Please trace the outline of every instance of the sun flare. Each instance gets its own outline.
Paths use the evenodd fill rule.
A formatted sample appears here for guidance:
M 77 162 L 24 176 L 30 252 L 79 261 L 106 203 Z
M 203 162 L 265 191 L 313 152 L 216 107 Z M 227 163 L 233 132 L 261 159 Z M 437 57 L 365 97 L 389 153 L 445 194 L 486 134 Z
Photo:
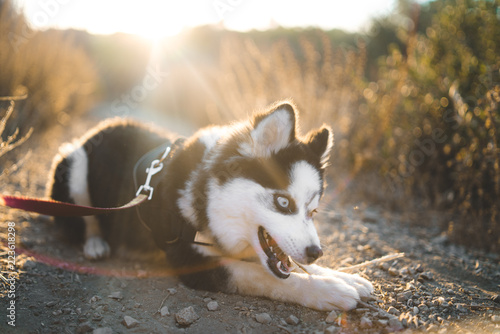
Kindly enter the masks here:
M 172 36 L 181 32 L 186 25 L 186 21 L 184 15 L 174 15 L 168 3 L 158 3 L 154 7 L 132 6 L 124 7 L 125 15 L 121 15 L 113 17 L 100 18 L 92 27 L 93 32 L 104 32 L 108 33 L 121 32 L 137 35 L 152 40 L 158 40 L 162 38 Z

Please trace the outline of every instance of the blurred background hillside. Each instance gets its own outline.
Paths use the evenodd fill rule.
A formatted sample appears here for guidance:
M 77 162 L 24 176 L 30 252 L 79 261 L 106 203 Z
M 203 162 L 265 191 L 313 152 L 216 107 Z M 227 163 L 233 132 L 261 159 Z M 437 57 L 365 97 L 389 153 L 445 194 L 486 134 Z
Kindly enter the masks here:
M 393 210 L 421 213 L 439 212 L 439 219 L 415 219 L 415 225 L 436 224 L 455 242 L 495 252 L 500 252 L 500 106 L 500 3 L 495 0 L 446 0 L 426 2 L 398 1 L 392 12 L 373 18 L 365 29 L 355 32 L 336 29 L 271 27 L 266 30 L 232 31 L 219 24 L 190 28 L 170 37 L 147 39 L 127 33 L 100 35 L 73 29 L 36 29 L 12 0 L 0 0 L 0 96 L 28 96 L 19 101 L 2 135 L 4 141 L 18 129 L 21 136 L 33 128 L 32 142 L 57 127 L 66 127 L 89 114 L 90 110 L 106 108 L 105 116 L 135 116 L 138 110 L 145 110 L 140 118 L 153 120 L 163 117 L 190 125 L 193 129 L 210 124 L 218 124 L 243 118 L 279 99 L 292 98 L 300 108 L 304 132 L 323 123 L 331 124 L 335 132 L 335 145 L 330 174 L 332 187 L 346 198 L 362 199 Z M 10 104 L 8 99 L 0 102 L 2 116 Z M 54 10 L 64 5 L 54 0 L 49 10 Z

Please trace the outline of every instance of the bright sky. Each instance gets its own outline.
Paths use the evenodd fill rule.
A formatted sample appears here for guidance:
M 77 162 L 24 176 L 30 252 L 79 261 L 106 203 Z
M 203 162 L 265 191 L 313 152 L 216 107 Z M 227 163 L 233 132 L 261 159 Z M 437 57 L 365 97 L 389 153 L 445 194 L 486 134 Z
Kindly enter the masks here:
M 107 0 L 13 0 L 22 9 L 34 28 L 44 29 L 49 27 L 85 29 L 93 33 L 108 34 L 116 32 L 127 32 L 150 38 L 157 38 L 176 34 L 184 28 L 198 25 L 222 22 L 226 28 L 235 30 L 264 29 L 277 24 L 285 27 L 308 26 L 317 26 L 325 29 L 338 28 L 351 31 L 363 30 L 371 18 L 388 14 L 394 7 L 398 0 L 309 0 L 174 0 L 135 0 L 129 1 Z

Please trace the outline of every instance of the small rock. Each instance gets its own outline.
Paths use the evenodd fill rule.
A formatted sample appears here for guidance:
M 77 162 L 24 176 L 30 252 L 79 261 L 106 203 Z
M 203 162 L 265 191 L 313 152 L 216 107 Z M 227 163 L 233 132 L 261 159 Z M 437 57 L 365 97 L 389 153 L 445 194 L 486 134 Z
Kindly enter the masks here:
M 96 294 L 95 296 L 91 297 L 89 301 L 90 304 L 94 303 L 102 299 L 100 298 L 102 297 L 97 296 Z
M 85 322 L 81 324 L 76 328 L 76 333 L 79 334 L 87 333 L 93 331 L 93 327 L 92 327 L 90 322 Z
M 111 293 L 108 297 L 114 299 L 119 300 L 123 299 L 123 295 L 121 291 L 119 291 Z
M 36 262 L 29 260 L 28 260 L 24 262 L 23 267 L 25 269 L 32 269 L 36 266 Z
M 438 298 L 434 300 L 434 303 L 438 305 L 442 305 L 446 302 L 445 301 L 444 297 L 438 297 Z
M 258 322 L 264 324 L 269 324 L 271 321 L 272 320 L 269 314 L 267 313 L 259 313 L 261 314 L 256 314 L 255 319 Z
M 412 297 L 413 293 L 410 291 L 405 291 L 405 292 L 397 294 L 397 301 L 400 302 L 406 302 Z
M 494 323 L 500 323 L 500 316 L 496 315 L 492 315 L 491 317 L 491 321 Z
M 390 314 L 397 316 L 399 316 L 401 312 L 394 307 L 392 306 L 390 306 L 387 311 Z
M 287 323 L 291 325 L 297 325 L 299 323 L 299 319 L 295 316 L 294 315 L 290 315 L 286 320 L 286 324 Z
M 326 323 L 334 323 L 335 321 L 338 317 L 338 315 L 336 311 L 334 310 L 332 310 L 328 315 L 325 320 Z
M 423 272 L 418 276 L 421 278 L 425 280 L 433 280 L 434 278 L 433 273 L 428 271 L 429 272 Z
M 386 327 L 388 324 L 388 320 L 383 319 L 379 319 L 377 320 L 378 324 L 379 324 L 384 327 Z
M 51 302 L 47 302 L 46 305 L 48 307 L 52 307 L 56 305 L 57 303 L 57 301 L 49 301 Z
M 175 318 L 178 324 L 182 326 L 188 326 L 195 322 L 195 321 L 199 319 L 199 317 L 192 306 L 183 309 L 177 313 L 175 314 Z
M 206 298 L 205 298 L 202 300 L 206 303 L 210 303 L 208 302 L 212 301 L 212 298 L 208 297 Z
M 397 268 L 391 267 L 388 269 L 388 273 L 392 276 L 396 276 L 395 277 L 400 275 L 400 274 L 399 270 L 395 269 Z
M 412 309 L 413 314 L 415 315 L 419 313 L 420 311 L 418 307 L 414 306 Z
M 500 303 L 500 295 L 496 295 L 492 296 L 491 300 L 496 303 Z
M 324 330 L 324 334 L 335 334 L 339 333 L 341 328 L 339 327 L 333 326 L 329 326 L 331 327 L 328 327 Z
M 129 316 L 124 316 L 122 323 L 123 324 L 129 329 L 135 327 L 139 324 L 139 321 Z
M 354 311 L 357 313 L 361 314 L 364 313 L 368 312 L 371 310 L 368 308 L 356 308 Z
M 415 285 L 411 282 L 408 282 L 406 285 L 405 291 L 406 290 L 414 290 L 416 289 Z
M 373 325 L 372 321 L 367 317 L 363 316 L 360 320 L 360 327 L 364 329 L 371 328 Z
M 168 294 L 174 295 L 178 292 L 177 291 L 175 288 L 170 288 L 166 290 L 170 293 Z
M 390 318 L 388 321 L 388 327 L 389 327 L 391 331 L 398 331 L 403 329 L 403 326 L 400 320 L 399 319 L 394 317 L 395 318 Z
M 460 304 L 456 304 L 456 307 L 459 312 L 464 313 L 468 312 L 468 310 L 465 306 L 464 304 L 458 303 Z
M 386 262 L 384 262 L 380 264 L 379 267 L 379 268 L 384 270 L 387 271 L 389 270 L 390 266 L 390 264 Z
M 366 210 L 361 218 L 363 222 L 368 223 L 374 224 L 378 222 L 380 218 L 380 215 L 376 212 L 370 210 Z
M 62 314 L 62 310 L 57 310 L 51 313 L 55 316 L 58 316 Z
M 419 312 L 424 313 L 425 313 L 429 311 L 429 307 L 425 304 L 422 304 L 418 305 Z
M 104 327 L 100 328 L 94 329 L 93 334 L 112 334 L 113 332 L 113 330 L 109 327 Z
M 210 311 L 214 311 L 218 310 L 219 305 L 218 304 L 216 301 L 209 301 L 207 305 L 207 309 Z
M 165 316 L 170 315 L 170 314 L 169 310 L 167 306 L 163 306 L 160 310 L 160 313 L 162 317 Z

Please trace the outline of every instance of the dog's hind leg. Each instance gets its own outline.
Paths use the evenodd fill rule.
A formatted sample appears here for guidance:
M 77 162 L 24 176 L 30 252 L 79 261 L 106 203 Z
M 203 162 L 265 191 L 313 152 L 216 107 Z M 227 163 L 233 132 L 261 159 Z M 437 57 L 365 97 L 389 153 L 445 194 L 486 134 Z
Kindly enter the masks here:
M 84 217 L 85 225 L 85 236 L 84 253 L 85 257 L 92 260 L 97 259 L 103 258 L 109 256 L 110 252 L 109 246 L 103 238 L 101 234 L 99 223 L 96 217 L 92 216 L 87 216 L 89 217 Z
M 79 147 L 70 154 L 71 162 L 69 173 L 69 195 L 74 200 L 75 204 L 87 206 L 92 206 L 88 188 L 88 158 L 85 150 L 81 147 Z M 96 216 L 88 216 L 83 217 L 85 224 L 85 233 L 84 256 L 89 259 L 93 260 L 103 258 L 108 256 L 110 252 L 110 248 L 106 241 L 103 239 L 99 222 Z

